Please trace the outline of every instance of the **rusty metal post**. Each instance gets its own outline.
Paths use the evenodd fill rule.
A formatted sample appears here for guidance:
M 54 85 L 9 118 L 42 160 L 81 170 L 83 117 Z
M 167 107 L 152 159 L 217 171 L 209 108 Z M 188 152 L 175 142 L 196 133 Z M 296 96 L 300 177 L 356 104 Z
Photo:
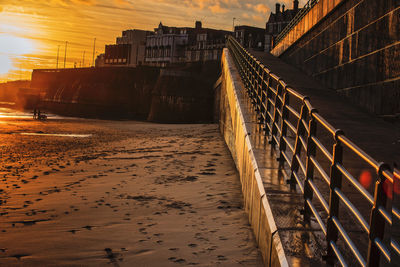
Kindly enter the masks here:
M 279 142 L 279 151 L 280 151 L 278 160 L 279 162 L 279 167 L 283 167 L 283 166 L 285 159 L 282 153 L 286 150 L 287 145 L 284 139 L 287 135 L 287 126 L 285 122 L 285 120 L 287 120 L 289 116 L 289 112 L 286 107 L 289 103 L 289 94 L 285 86 L 283 89 L 284 94 L 283 95 L 283 101 L 281 109 L 281 115 L 282 113 L 280 129 L 281 133 L 281 134 Z
M 271 139 L 269 143 L 271 144 L 273 148 L 276 144 L 275 139 L 272 137 L 276 136 L 277 132 L 277 128 L 276 124 L 278 120 L 278 104 L 279 96 L 282 90 L 282 85 L 280 84 L 280 80 L 277 81 L 276 94 L 274 100 L 274 106 L 275 104 L 274 111 L 274 117 L 272 123 L 271 135 Z
M 337 164 L 342 164 L 343 156 L 343 149 L 341 143 L 339 139 L 339 135 L 344 135 L 342 130 L 339 129 L 335 131 L 334 139 L 336 143 L 334 144 L 333 149 L 332 162 L 330 172 L 330 187 L 329 210 L 329 216 L 327 222 L 327 234 L 326 238 L 327 244 L 327 252 L 326 259 L 329 264 L 334 264 L 335 254 L 330 244 L 331 241 L 336 242 L 338 238 L 338 230 L 335 225 L 333 219 L 334 217 L 339 218 L 339 207 L 340 201 L 339 197 L 335 192 L 335 188 L 341 189 L 342 183 L 342 175 L 338 168 L 337 169 Z
M 259 109 L 258 117 L 261 129 L 263 127 L 265 120 L 265 116 L 264 118 L 265 112 L 265 108 L 264 104 L 265 98 L 265 77 L 266 73 L 264 69 L 265 68 L 262 68 L 261 79 L 260 77 L 261 82 L 259 86 L 260 86 L 260 90 Z
M 303 100 L 303 104 L 300 113 L 300 118 L 298 119 L 296 131 L 296 138 L 295 143 L 294 150 L 291 163 L 292 164 L 291 169 L 291 174 L 290 179 L 286 182 L 291 185 L 290 186 L 291 190 L 295 190 L 296 188 L 296 180 L 293 173 L 298 171 L 299 167 L 299 164 L 296 158 L 296 155 L 300 155 L 302 146 L 300 139 L 300 137 L 304 134 L 305 130 L 303 124 L 302 125 L 302 120 L 306 118 L 307 113 L 306 112 L 307 107 L 305 103 L 305 101 L 310 99 L 308 97 L 304 97 Z
M 256 63 L 254 59 L 252 57 L 251 60 L 251 68 L 250 73 L 251 71 L 251 101 L 254 107 L 255 105 L 256 107 Z
M 265 135 L 267 136 L 269 133 L 269 129 L 267 125 L 271 122 L 270 118 L 268 114 L 271 105 L 269 100 L 271 97 L 270 83 L 271 77 L 269 73 L 268 72 L 268 76 L 266 84 L 265 99 L 265 106 L 266 106 L 264 114 L 265 119 L 264 123 L 264 127 Z
M 313 196 L 313 191 L 308 181 L 313 181 L 314 175 L 314 166 L 311 160 L 311 157 L 315 157 L 316 153 L 316 145 L 312 139 L 313 136 L 316 137 L 317 131 L 317 126 L 316 121 L 313 114 L 319 112 L 315 109 L 311 109 L 309 113 L 310 120 L 309 121 L 309 131 L 307 141 L 307 148 L 306 152 L 307 156 L 306 169 L 306 173 L 304 185 L 304 206 L 303 217 L 306 224 L 310 224 L 310 219 L 312 212 L 310 208 L 307 203 L 307 199 L 312 200 Z
M 367 265 L 371 267 L 375 266 L 379 266 L 381 252 L 375 243 L 375 239 L 378 238 L 382 241 L 384 236 L 385 222 L 384 218 L 380 215 L 379 208 L 380 206 L 385 207 L 387 200 L 387 196 L 384 190 L 383 186 L 386 180 L 383 174 L 383 170 L 390 170 L 390 167 L 384 163 L 380 163 L 377 174 L 378 178 L 375 184 L 374 199 L 374 204 L 371 211 L 370 222 L 369 244 L 368 248 Z
M 258 116 L 260 111 L 261 105 L 261 100 L 260 102 L 261 92 L 260 94 L 261 90 L 260 89 L 262 77 L 261 78 L 262 73 L 260 76 L 261 66 L 261 64 L 260 63 L 256 61 L 256 72 L 255 70 L 256 80 L 255 88 L 256 96 L 256 104 L 255 111 L 256 109 L 256 113 Z

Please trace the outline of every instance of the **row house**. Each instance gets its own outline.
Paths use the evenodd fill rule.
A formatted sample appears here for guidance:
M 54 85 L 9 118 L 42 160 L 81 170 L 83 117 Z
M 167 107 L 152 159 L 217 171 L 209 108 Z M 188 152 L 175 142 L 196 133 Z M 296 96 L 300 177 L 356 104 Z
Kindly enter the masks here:
M 189 37 L 190 28 L 185 28 L 171 27 L 165 26 L 160 23 L 158 27 L 154 30 L 154 34 L 147 36 L 146 41 L 146 46 L 145 61 L 146 65 L 157 66 L 163 67 L 173 63 L 178 63 L 185 62 L 185 49 L 188 43 Z
M 227 31 L 203 28 L 201 22 L 197 21 L 194 29 L 193 29 L 191 37 L 189 39 L 189 43 L 186 49 L 186 62 L 192 62 L 215 61 L 219 61 L 221 58 L 223 49 L 226 43 L 226 37 L 232 33 Z
M 146 40 L 146 36 L 153 34 L 153 32 L 134 29 L 130 30 L 122 31 L 122 36 L 116 38 L 116 44 L 106 45 L 105 48 L 105 53 L 98 56 L 96 62 L 96 66 L 118 66 L 135 67 L 144 64 L 145 60 Z
M 121 37 L 118 37 L 115 44 L 105 46 L 105 53 L 98 56 L 96 62 L 96 66 L 120 66 L 135 67 L 141 65 L 164 67 L 171 64 L 217 60 L 221 59 L 223 49 L 226 42 L 226 36 L 233 33 L 227 31 L 203 28 L 201 22 L 197 21 L 194 28 L 188 27 L 171 27 L 165 26 L 160 22 L 159 26 L 153 32 L 138 30 L 128 30 L 123 32 Z
M 279 3 L 276 3 L 276 8 L 275 13 L 271 13 L 267 23 L 266 24 L 265 47 L 265 51 L 269 51 L 273 48 L 274 44 L 274 40 L 284 29 L 297 14 L 301 9 L 299 9 L 299 0 L 293 0 L 293 9 L 285 9 L 285 5 L 282 5 L 282 10 Z

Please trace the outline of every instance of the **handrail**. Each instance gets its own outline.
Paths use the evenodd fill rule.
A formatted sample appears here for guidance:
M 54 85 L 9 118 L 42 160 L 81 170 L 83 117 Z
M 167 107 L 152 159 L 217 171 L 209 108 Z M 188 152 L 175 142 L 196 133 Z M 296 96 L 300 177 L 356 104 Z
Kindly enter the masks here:
M 351 253 L 362 266 L 379 266 L 381 257 L 389 261 L 395 252 L 400 256 L 400 242 L 392 237 L 383 236 L 386 228 L 392 227 L 394 220 L 400 221 L 400 214 L 399 207 L 394 206 L 387 208 L 388 188 L 393 191 L 394 182 L 400 182 L 400 174 L 398 170 L 392 171 L 389 165 L 383 163 L 379 163 L 349 139 L 345 135 L 341 130 L 334 127 L 313 108 L 310 98 L 297 92 L 295 88 L 288 86 L 283 79 L 263 65 L 233 38 L 229 36 L 227 46 L 238 68 L 248 96 L 265 134 L 269 138 L 272 148 L 278 150 L 278 159 L 291 187 L 299 189 L 304 198 L 304 223 L 309 223 L 310 216 L 314 216 L 326 238 L 327 246 L 327 259 L 337 259 L 343 265 L 347 265 L 349 252 L 342 244 L 348 245 Z M 375 190 L 373 196 L 346 167 L 348 163 L 343 157 L 343 153 L 349 153 L 357 160 L 357 164 L 366 164 L 376 171 Z M 339 210 L 342 206 L 349 215 L 346 219 L 363 230 L 369 240 L 367 257 L 365 260 L 341 222 Z M 334 144 L 331 150 L 317 137 L 317 128 L 330 133 L 330 137 Z M 352 192 L 362 196 L 357 203 L 352 202 L 351 197 L 346 196 L 348 190 L 341 190 L 344 182 L 351 186 Z M 327 160 L 330 166 L 330 171 L 324 170 Z M 316 206 L 312 201 L 318 201 L 322 206 Z M 357 207 L 364 207 L 363 214 Z M 294 100 L 301 105 L 291 104 Z M 288 170 L 284 167 L 284 163 L 288 165 Z M 330 186 L 328 190 L 324 189 L 326 185 Z M 337 242 L 340 237 L 344 242 Z M 323 187 L 318 180 L 324 183 Z M 364 218 L 370 218 L 369 222 Z M 308 1 L 315 3 L 319 1 Z M 326 163 L 321 164 L 322 160 Z

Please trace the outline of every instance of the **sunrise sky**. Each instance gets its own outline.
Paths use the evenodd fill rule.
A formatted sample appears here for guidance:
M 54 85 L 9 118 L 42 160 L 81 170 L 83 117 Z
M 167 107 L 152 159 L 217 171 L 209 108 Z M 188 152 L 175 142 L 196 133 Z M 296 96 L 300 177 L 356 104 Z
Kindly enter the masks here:
M 55 68 L 58 46 L 60 46 L 59 55 L 59 66 L 63 68 L 65 42 L 68 41 L 66 67 L 82 66 L 83 56 L 85 52 L 84 66 L 92 65 L 93 42 L 96 37 L 96 54 L 103 53 L 104 45 L 114 43 L 116 37 L 120 35 L 123 30 L 137 28 L 135 29 L 153 30 L 161 20 L 164 25 L 173 26 L 186 26 L 193 27 L 196 20 L 201 20 L 204 27 L 228 30 L 232 30 L 232 18 L 236 18 L 235 25 L 250 25 L 264 28 L 270 13 L 275 7 L 275 0 L 150 0 L 0 0 L 0 82 L 21 79 L 30 79 L 32 68 Z M 283 4 L 292 9 L 292 0 L 279 0 Z M 304 5 L 306 0 L 300 1 L 300 6 Z

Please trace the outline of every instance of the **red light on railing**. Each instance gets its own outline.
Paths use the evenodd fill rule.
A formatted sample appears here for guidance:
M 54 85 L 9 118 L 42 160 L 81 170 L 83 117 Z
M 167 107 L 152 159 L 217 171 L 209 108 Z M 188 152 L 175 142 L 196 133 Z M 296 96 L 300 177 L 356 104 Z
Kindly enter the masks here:
M 383 184 L 382 186 L 383 190 L 388 198 L 391 199 L 393 198 L 393 189 L 392 185 L 390 181 L 386 179 Z
M 372 176 L 370 171 L 366 170 L 365 170 L 361 172 L 359 179 L 360 184 L 365 188 L 367 189 L 371 186 L 372 180 Z

